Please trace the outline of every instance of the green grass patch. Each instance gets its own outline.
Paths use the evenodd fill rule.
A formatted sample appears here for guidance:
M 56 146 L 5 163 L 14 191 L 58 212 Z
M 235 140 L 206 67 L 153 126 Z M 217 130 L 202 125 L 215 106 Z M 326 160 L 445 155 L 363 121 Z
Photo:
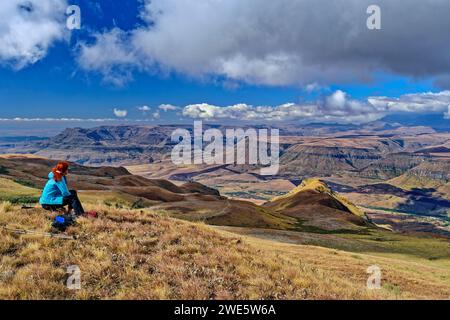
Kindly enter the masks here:
M 0 197 L 0 201 L 10 202 L 12 204 L 17 204 L 15 205 L 24 204 L 35 204 L 39 203 L 39 201 L 40 197 L 36 196 L 11 196 L 9 197 Z
M 436 238 L 432 236 L 413 236 L 397 234 L 392 232 L 382 230 L 372 229 L 368 235 L 342 235 L 345 239 L 354 241 L 356 245 L 352 248 L 347 248 L 347 250 L 358 252 L 371 252 L 399 254 L 425 259 L 432 261 L 450 261 L 450 244 L 448 240 Z
M 390 283 L 386 283 L 382 285 L 383 289 L 384 289 L 392 293 L 396 296 L 399 296 L 401 294 L 401 290 L 399 286 Z

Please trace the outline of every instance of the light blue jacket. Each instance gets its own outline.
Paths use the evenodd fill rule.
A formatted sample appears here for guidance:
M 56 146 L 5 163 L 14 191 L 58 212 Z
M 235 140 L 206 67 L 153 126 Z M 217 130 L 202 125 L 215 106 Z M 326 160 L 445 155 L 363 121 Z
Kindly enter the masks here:
M 48 181 L 46 184 L 40 199 L 40 205 L 62 205 L 64 196 L 71 196 L 67 186 L 67 181 L 65 177 L 60 181 L 56 182 L 54 179 L 54 175 L 51 171 L 48 176 Z

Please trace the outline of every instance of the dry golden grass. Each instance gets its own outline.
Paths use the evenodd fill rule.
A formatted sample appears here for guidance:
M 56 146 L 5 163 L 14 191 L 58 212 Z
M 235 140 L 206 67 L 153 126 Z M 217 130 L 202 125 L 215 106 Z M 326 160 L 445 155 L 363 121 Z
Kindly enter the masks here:
M 411 298 L 448 298 L 449 287 L 432 281 L 427 287 L 419 276 L 420 291 L 414 286 L 402 288 L 400 292 L 388 287 L 375 291 L 366 290 L 366 260 L 361 260 L 334 250 L 305 246 L 286 246 L 215 230 L 205 225 L 186 222 L 144 210 L 115 210 L 99 205 L 88 207 L 100 211 L 99 219 L 80 218 L 76 226 L 69 229 L 68 233 L 79 236 L 75 241 L 60 240 L 36 236 L 16 235 L 0 228 L 0 299 L 380 299 Z M 0 226 L 48 231 L 51 215 L 39 209 L 23 210 L 4 202 L 0 207 Z M 82 289 L 73 291 L 66 288 L 66 268 L 71 265 L 77 265 L 81 270 Z M 392 272 L 392 277 L 403 274 L 402 265 L 398 263 L 398 270 Z M 407 268 L 414 270 L 413 265 Z
M 376 250 L 370 243 L 364 243 L 363 238 L 353 239 L 346 239 L 333 235 L 317 235 L 301 233 L 294 233 L 289 231 L 251 230 L 243 228 L 217 227 L 221 230 L 242 234 L 254 234 L 246 239 L 250 244 L 260 247 L 270 246 L 273 253 L 277 253 L 287 259 L 296 259 L 300 257 L 303 262 L 318 269 L 325 270 L 344 279 L 350 279 L 354 283 L 360 283 L 367 280 L 366 268 L 375 265 L 381 268 L 382 276 L 382 287 L 397 299 L 450 299 L 450 249 L 448 243 L 435 239 L 424 239 L 395 235 L 393 241 L 406 248 L 392 248 L 388 250 L 389 244 L 383 246 L 386 252 Z M 316 238 L 322 238 L 323 243 L 329 245 L 335 242 L 347 241 L 349 251 L 354 246 L 361 245 L 365 248 L 353 248 L 353 252 L 307 245 L 298 245 L 303 239 L 308 237 L 312 240 Z M 433 253 L 441 253 L 442 256 L 431 259 L 423 257 Z M 408 251 L 413 248 L 419 251 L 417 257 Z M 383 240 L 389 243 L 389 237 Z M 278 236 L 278 241 L 271 241 Z M 428 241 L 430 248 L 422 248 L 427 246 Z M 300 241 L 294 241 L 297 236 Z
M 16 208 L 9 202 L 0 202 L 0 213 L 4 213 L 5 214 L 15 210 Z

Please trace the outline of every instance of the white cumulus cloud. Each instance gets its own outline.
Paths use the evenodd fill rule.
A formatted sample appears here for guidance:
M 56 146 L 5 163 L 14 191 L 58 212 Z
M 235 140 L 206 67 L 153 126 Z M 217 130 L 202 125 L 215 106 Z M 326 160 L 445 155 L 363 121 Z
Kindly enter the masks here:
M 399 98 L 377 97 L 372 97 L 368 98 L 368 101 L 379 109 L 391 112 L 405 112 L 428 113 L 436 113 L 445 112 L 450 102 L 450 91 L 444 91 L 436 93 L 428 92 L 424 93 L 410 94 L 403 95 Z
M 138 107 L 138 110 L 143 112 L 144 114 L 150 111 L 152 109 L 148 106 L 145 105 L 143 106 Z
M 127 116 L 128 115 L 128 111 L 124 109 L 124 110 L 119 109 L 115 108 L 114 108 L 113 112 L 116 117 L 122 118 Z
M 160 112 L 159 111 L 155 111 L 157 112 L 154 112 L 152 116 L 153 116 L 153 119 L 157 120 L 161 118 Z
M 169 104 L 161 104 L 158 108 L 163 111 L 167 112 L 169 111 L 173 111 L 180 110 L 180 107 Z
M 35 63 L 45 57 L 49 49 L 54 42 L 64 39 L 66 33 L 65 22 L 65 11 L 67 7 L 66 0 L 4 0 L 0 2 L 0 64 L 7 65 L 15 69 L 21 69 L 27 66 Z
M 126 43 L 127 39 L 127 34 L 119 29 L 115 28 L 106 33 L 99 33 L 95 34 L 96 44 L 92 46 L 85 43 L 79 43 L 79 51 L 78 62 L 82 69 L 87 70 L 94 70 L 98 72 L 102 75 L 105 82 L 113 84 L 120 87 L 133 78 L 131 70 L 141 65 L 131 47 Z
M 188 105 L 183 110 L 183 116 L 191 118 L 209 120 L 218 120 L 223 119 L 253 121 L 289 121 L 293 120 L 303 122 L 363 123 L 378 120 L 387 115 L 404 112 L 417 113 L 443 113 L 448 110 L 450 102 L 450 90 L 437 93 L 423 93 L 403 95 L 398 98 L 372 97 L 366 100 L 354 100 L 341 90 L 337 90 L 329 96 L 314 102 L 288 103 L 276 106 L 254 106 L 246 104 L 239 104 L 228 106 L 217 106 L 205 103 Z

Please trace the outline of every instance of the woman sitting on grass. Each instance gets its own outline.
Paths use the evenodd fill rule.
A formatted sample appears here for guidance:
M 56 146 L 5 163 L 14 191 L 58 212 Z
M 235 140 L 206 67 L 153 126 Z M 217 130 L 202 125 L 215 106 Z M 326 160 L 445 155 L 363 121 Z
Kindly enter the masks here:
M 68 189 L 66 177 L 68 173 L 69 166 L 68 162 L 63 161 L 58 163 L 52 170 L 48 176 L 49 179 L 44 189 L 40 199 L 40 203 L 45 210 L 56 211 L 68 205 L 68 213 L 74 213 L 78 216 L 82 215 L 85 213 L 76 191 Z

